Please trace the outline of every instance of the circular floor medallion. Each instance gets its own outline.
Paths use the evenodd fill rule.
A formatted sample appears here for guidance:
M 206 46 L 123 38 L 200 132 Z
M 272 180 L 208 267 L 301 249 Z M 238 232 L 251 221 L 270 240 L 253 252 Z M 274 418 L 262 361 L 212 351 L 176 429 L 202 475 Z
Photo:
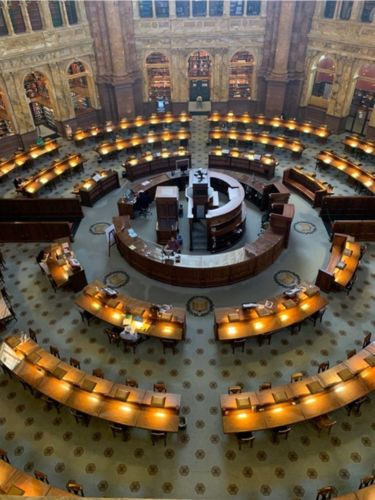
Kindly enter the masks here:
M 315 232 L 317 228 L 316 227 L 313 223 L 305 221 L 299 221 L 293 224 L 293 226 L 295 231 L 302 234 L 311 234 Z
M 287 270 L 282 270 L 277 272 L 274 276 L 274 280 L 277 284 L 286 288 L 291 288 L 296 286 L 299 285 L 300 281 L 301 281 L 299 275 L 291 271 Z
M 106 228 L 110 226 L 110 223 L 106 222 L 98 222 L 90 226 L 89 230 L 91 233 L 96 235 L 105 234 L 105 232 Z
M 112 288 L 119 288 L 125 285 L 129 280 L 129 276 L 126 272 L 122 271 L 116 271 L 110 273 L 105 276 L 104 281 L 105 285 Z
M 188 300 L 187 304 L 187 308 L 189 312 L 195 316 L 204 316 L 210 313 L 213 308 L 213 304 L 211 299 L 205 296 L 193 296 Z

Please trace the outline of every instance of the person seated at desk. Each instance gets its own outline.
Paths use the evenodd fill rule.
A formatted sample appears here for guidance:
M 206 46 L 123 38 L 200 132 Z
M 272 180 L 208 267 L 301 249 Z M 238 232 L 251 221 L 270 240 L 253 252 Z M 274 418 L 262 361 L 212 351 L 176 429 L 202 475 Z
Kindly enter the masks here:
M 172 236 L 171 236 L 164 248 L 164 253 L 168 254 L 172 253 L 180 253 L 180 251 L 181 251 L 179 242 Z
M 147 212 L 151 201 L 150 197 L 147 191 L 140 191 L 138 194 L 134 207 L 135 210 L 139 210 L 141 212 Z
M 16 189 L 16 191 L 21 191 L 21 186 L 23 182 L 23 179 L 19 177 L 16 177 L 13 181 L 13 183 Z

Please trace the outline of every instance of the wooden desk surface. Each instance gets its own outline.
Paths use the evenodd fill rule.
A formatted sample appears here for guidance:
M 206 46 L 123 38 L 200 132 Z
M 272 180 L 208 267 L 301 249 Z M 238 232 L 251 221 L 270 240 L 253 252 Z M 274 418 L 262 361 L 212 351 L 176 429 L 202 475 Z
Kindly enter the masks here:
M 27 474 L 8 463 L 0 460 L 0 490 L 6 493 L 13 487 L 19 488 L 24 491 L 21 496 L 70 496 L 75 496 L 65 491 L 44 483 Z M 11 494 L 12 490 L 8 493 Z
M 173 307 L 167 312 L 159 314 L 158 317 L 152 317 L 149 310 L 152 304 L 146 301 L 140 300 L 121 294 L 111 298 L 105 294 L 103 290 L 105 285 L 99 281 L 94 281 L 85 287 L 82 293 L 75 301 L 76 305 L 104 321 L 115 326 L 122 327 L 126 316 L 130 315 L 139 317 L 138 323 L 135 327 L 139 333 L 160 338 L 167 338 L 177 340 L 182 340 L 185 332 L 185 320 L 186 314 L 185 309 L 177 307 Z
M 371 485 L 371 486 L 361 489 L 357 491 L 353 492 L 343 495 L 338 496 L 336 500 L 374 500 L 375 496 L 375 485 Z
M 0 321 L 9 318 L 11 315 L 11 313 L 6 302 L 0 290 Z
M 66 406 L 98 418 L 131 426 L 154 430 L 164 430 L 170 432 L 177 432 L 179 423 L 179 412 L 181 405 L 181 396 L 177 394 L 147 391 L 95 377 L 73 367 L 55 357 L 56 363 L 54 367 L 50 362 L 52 355 L 40 347 L 30 339 L 20 342 L 20 336 L 10 336 L 3 343 L 12 348 L 13 356 L 12 366 L 2 352 L 1 360 L 17 377 L 30 385 L 33 389 Z M 164 399 L 160 404 L 160 398 Z
M 369 155 L 375 155 L 375 141 L 371 140 L 367 140 L 362 137 L 355 135 L 357 134 L 351 134 L 353 135 L 346 136 L 343 142 L 346 145 L 352 148 L 357 149 Z
M 231 307 L 215 308 L 215 326 L 218 340 L 229 341 L 272 333 L 300 322 L 317 312 L 328 304 L 327 299 L 320 294 L 319 289 L 306 284 L 306 288 L 316 292 L 315 295 L 309 296 L 303 291 L 297 292 L 295 299 L 290 299 L 282 294 L 272 298 L 259 301 L 251 301 L 261 306 L 246 311 L 239 307 Z M 264 306 L 267 300 L 273 305 L 268 308 Z
M 74 274 L 75 270 L 79 270 L 82 269 L 80 265 L 73 265 L 71 261 L 76 262 L 76 257 L 68 241 L 64 243 L 54 243 L 44 249 L 44 257 L 41 262 L 43 262 L 47 265 L 48 271 L 57 287 L 63 286 L 68 282 L 70 277 Z
M 359 398 L 368 394 L 374 389 L 375 367 L 363 362 L 371 353 L 375 346 L 374 342 L 353 357 L 324 372 L 305 378 L 299 382 L 282 385 L 265 391 L 251 392 L 245 392 L 233 395 L 221 395 L 220 400 L 224 433 L 230 433 L 270 429 L 285 425 L 290 425 L 317 417 L 343 407 Z M 348 366 L 352 372 L 349 376 L 346 370 Z M 307 384 L 315 384 L 316 389 Z M 242 408 L 238 407 L 242 403 Z
M 375 176 L 370 173 L 360 166 L 356 164 L 347 158 L 343 158 L 331 151 L 323 150 L 316 157 L 317 160 L 329 166 L 331 166 L 343 172 L 355 180 L 372 193 L 375 193 Z

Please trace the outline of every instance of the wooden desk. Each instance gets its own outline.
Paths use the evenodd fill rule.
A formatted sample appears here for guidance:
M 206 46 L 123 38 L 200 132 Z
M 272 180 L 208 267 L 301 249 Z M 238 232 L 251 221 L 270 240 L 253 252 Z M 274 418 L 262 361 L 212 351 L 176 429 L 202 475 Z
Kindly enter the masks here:
M 368 155 L 375 156 L 375 141 L 371 140 L 367 140 L 355 134 L 351 134 L 345 138 L 343 142 L 345 146 L 345 150 L 351 152 L 355 151 L 359 151 Z
M 333 237 L 331 248 L 331 255 L 328 263 L 326 267 L 322 269 L 319 269 L 316 280 L 316 284 L 323 290 L 327 292 L 336 285 L 341 288 L 345 288 L 353 277 L 357 269 L 361 252 L 361 247 L 360 243 L 356 243 L 353 238 L 347 235 L 336 233 Z
M 371 486 L 343 495 L 338 496 L 336 500 L 373 500 L 375 497 L 375 485 L 371 485 Z
M 224 433 L 235 433 L 271 429 L 306 421 L 343 407 L 361 397 L 370 393 L 374 388 L 373 380 L 375 373 L 375 367 L 369 365 L 356 369 L 352 363 L 350 378 L 344 379 L 339 376 L 347 367 L 344 362 L 326 371 L 307 378 L 297 383 L 292 383 L 257 392 L 244 392 L 240 394 L 230 395 L 225 394 L 220 397 Z M 370 350 L 365 348 L 353 357 L 364 359 L 371 355 Z
M 39 264 L 43 272 L 50 276 L 57 288 L 65 286 L 69 286 L 76 292 L 80 291 L 83 287 L 87 285 L 87 281 L 84 270 L 76 258 L 68 242 L 63 243 L 55 243 L 44 249 L 44 256 Z
M 178 432 L 179 412 L 181 405 L 181 396 L 177 394 L 153 392 L 131 387 L 95 377 L 75 368 L 60 360 L 41 348 L 33 340 L 22 341 L 20 336 L 12 335 L 3 342 L 0 353 L 2 363 L 20 379 L 29 384 L 33 389 L 66 406 L 82 412 L 88 415 L 121 424 L 145 429 L 172 432 Z
M 123 166 L 125 168 L 128 179 L 132 181 L 142 177 L 148 177 L 163 172 L 173 171 L 178 169 L 178 165 L 181 160 L 188 160 L 189 164 L 191 163 L 191 154 L 185 147 L 180 147 L 174 151 L 164 148 L 159 152 L 154 153 L 150 152 L 143 153 L 140 157 L 132 156 L 127 159 Z
M 175 141 L 180 141 L 180 146 L 185 146 L 181 142 L 186 142 L 191 138 L 191 133 L 183 128 L 177 131 L 171 131 L 167 130 L 157 133 L 151 131 L 144 135 L 134 134 L 128 138 L 118 138 L 114 141 L 100 143 L 95 149 L 102 159 L 105 159 L 126 149 L 135 148 L 139 148 L 143 145 L 149 145 L 150 147 L 154 144 Z
M 19 167 L 24 167 L 28 166 L 32 164 L 33 160 L 47 154 L 54 154 L 58 152 L 59 146 L 57 140 L 47 139 L 42 146 L 34 145 L 30 146 L 27 151 L 17 151 L 7 160 L 0 162 L 0 180 L 14 170 Z
M 274 177 L 276 166 L 280 163 L 270 154 L 261 155 L 251 151 L 241 152 L 237 149 L 224 149 L 220 147 L 215 147 L 209 154 L 209 168 L 219 168 L 233 170 L 248 173 L 252 172 L 270 179 Z
M 330 131 L 325 124 L 317 126 L 312 124 L 311 122 L 298 122 L 294 119 L 283 119 L 278 116 L 268 118 L 263 115 L 250 116 L 247 112 L 237 115 L 232 112 L 222 115 L 218 112 L 214 112 L 208 117 L 209 122 L 214 125 L 219 122 L 229 124 L 236 123 L 246 125 L 254 124 L 260 126 L 266 126 L 274 129 L 278 128 L 282 128 L 286 130 L 298 132 L 315 136 L 322 142 L 326 142 L 330 134 Z
M 186 112 L 182 112 L 178 115 L 173 115 L 169 112 L 161 114 L 157 114 L 155 113 L 147 117 L 139 116 L 134 119 L 123 118 L 116 126 L 112 122 L 108 122 L 103 126 L 94 125 L 86 129 L 77 129 L 73 135 L 73 139 L 77 145 L 89 138 L 95 138 L 121 130 L 137 129 L 143 127 L 164 125 L 169 125 L 180 122 L 181 126 L 188 125 L 192 119 Z
M 314 174 L 311 174 L 305 171 L 301 167 L 291 168 L 284 170 L 283 177 L 283 184 L 294 189 L 309 200 L 314 208 L 321 207 L 324 197 L 333 193 L 331 187 L 316 178 Z
M 0 460 L 0 493 L 10 495 L 19 495 L 32 497 L 39 496 L 62 496 L 67 497 L 74 496 L 66 491 L 57 488 L 49 484 L 44 483 L 27 474 L 8 463 Z
M 297 139 L 293 139 L 280 136 L 276 137 L 272 136 L 267 133 L 257 133 L 250 130 L 242 132 L 235 129 L 227 130 L 223 130 L 219 128 L 215 128 L 209 131 L 209 137 L 211 140 L 218 141 L 222 140 L 237 141 L 244 143 L 254 143 L 252 142 L 263 144 L 271 153 L 275 147 L 290 150 L 292 153 L 293 158 L 300 158 L 305 148 L 305 146 Z
M 110 192 L 120 187 L 119 177 L 117 171 L 103 169 L 94 173 L 92 177 L 84 180 L 80 183 L 74 186 L 73 194 L 79 195 L 82 205 L 92 207 L 97 201 Z
M 52 182 L 62 175 L 70 171 L 77 171 L 83 169 L 83 165 L 86 160 L 81 154 L 71 154 L 60 160 L 54 161 L 52 165 L 34 175 L 21 185 L 22 193 L 26 196 L 31 197 L 36 196 L 43 187 Z
M 160 338 L 178 340 L 184 340 L 186 327 L 186 314 L 184 308 L 173 307 L 167 312 L 154 316 L 150 312 L 151 303 L 120 294 L 115 297 L 108 296 L 104 290 L 105 285 L 99 281 L 94 281 L 85 287 L 82 294 L 76 299 L 75 303 L 81 308 L 100 319 L 114 326 L 122 327 L 126 316 L 132 315 L 131 321 L 135 322 L 134 327 L 138 332 L 144 335 Z
M 259 306 L 245 311 L 241 306 L 235 307 L 231 307 L 215 308 L 214 314 L 215 318 L 215 336 L 217 340 L 224 341 L 231 341 L 246 338 L 268 335 L 296 324 L 313 315 L 327 305 L 327 299 L 320 294 L 318 287 L 307 284 L 300 287 L 301 289 L 292 300 L 282 294 L 275 297 L 254 302 Z M 264 306 L 268 303 L 269 307 Z
M 343 158 L 331 151 L 323 150 L 316 157 L 317 161 L 316 165 L 318 169 L 325 166 L 333 167 L 347 175 L 357 183 L 357 186 L 364 188 L 374 195 L 375 191 L 375 176 L 367 171 L 359 165 L 347 158 Z

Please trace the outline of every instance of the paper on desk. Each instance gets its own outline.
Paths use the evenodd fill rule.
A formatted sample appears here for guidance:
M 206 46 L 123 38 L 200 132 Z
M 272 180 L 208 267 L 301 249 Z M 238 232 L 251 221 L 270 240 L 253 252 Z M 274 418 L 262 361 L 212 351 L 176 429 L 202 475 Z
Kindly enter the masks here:
M 129 228 L 128 231 L 129 236 L 133 238 L 137 236 L 137 234 L 134 230 L 133 228 Z
M 134 245 L 129 245 L 129 249 L 134 250 L 136 249 L 136 246 Z
M 151 182 L 148 180 L 144 181 L 140 184 L 143 186 L 145 186 L 149 184 Z

